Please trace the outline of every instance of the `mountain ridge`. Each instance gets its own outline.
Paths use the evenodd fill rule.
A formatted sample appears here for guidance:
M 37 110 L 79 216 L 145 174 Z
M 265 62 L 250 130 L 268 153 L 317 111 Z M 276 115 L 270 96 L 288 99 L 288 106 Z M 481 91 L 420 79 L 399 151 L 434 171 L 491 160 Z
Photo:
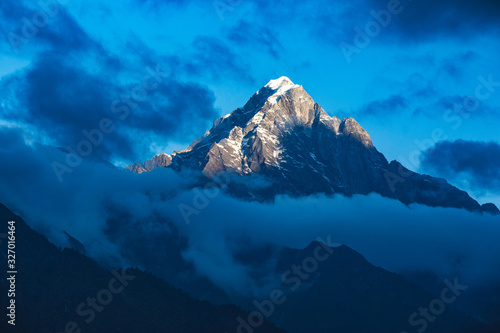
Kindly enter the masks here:
M 295 196 L 323 193 L 329 194 L 340 193 L 347 195 L 377 193 L 385 197 L 396 199 L 406 204 L 417 203 L 433 206 L 463 208 L 468 210 L 496 214 L 500 212 L 494 204 L 486 204 L 482 206 L 465 192 L 449 184 L 445 180 L 413 172 L 405 168 L 397 161 L 388 162 L 382 153 L 375 148 L 369 135 L 356 120 L 350 117 L 342 119 L 330 115 L 303 89 L 285 76 L 271 81 L 255 93 L 243 107 L 215 120 L 212 127 L 185 149 L 171 154 L 160 154 L 145 162 L 132 165 L 126 168 L 137 173 L 148 172 L 158 167 L 169 167 L 177 171 L 184 169 L 200 170 L 208 178 L 224 172 L 245 176 L 259 174 L 269 178 L 275 186 L 256 192 L 251 189 L 233 189 L 233 194 L 241 197 L 268 200 L 279 193 Z
M 262 316 L 262 321 L 252 327 L 252 332 L 329 332 L 333 330 L 345 332 L 380 332 L 397 331 L 408 326 L 408 316 L 420 306 L 428 304 L 436 296 L 422 290 L 402 276 L 372 265 L 359 253 L 345 245 L 332 244 L 330 239 L 312 242 L 300 249 L 281 247 L 264 250 L 260 248 L 241 248 L 246 253 L 237 253 L 238 260 L 264 268 L 265 274 L 269 274 L 269 268 L 277 276 L 283 276 L 274 287 L 282 291 L 281 300 L 269 309 L 270 300 L 249 298 L 234 302 L 217 305 L 190 296 L 187 290 L 180 290 L 156 274 L 134 268 L 112 270 L 111 273 L 90 258 L 73 250 L 57 248 L 42 235 L 35 231 L 19 216 L 0 203 L 0 219 L 15 221 L 17 237 L 20 273 L 17 283 L 17 313 L 20 321 L 15 324 L 21 332 L 53 332 L 73 326 L 75 331 L 110 332 L 143 332 L 148 333 L 167 332 L 244 332 L 254 313 Z M 479 332 L 486 328 L 483 324 L 451 307 L 429 327 L 428 332 Z M 91 320 L 75 310 L 92 296 L 101 294 L 110 283 L 123 283 L 123 288 L 114 295 L 109 305 L 97 302 L 102 305 L 103 312 L 96 310 Z M 0 328 L 9 331 L 7 321 L 3 321 Z M 0 286 L 7 288 L 7 279 L 1 279 Z M 2 298 L 3 305 L 8 303 L 6 292 Z M 113 281 L 117 274 L 124 276 L 122 280 Z M 1 252 L 1 256 L 7 258 L 6 246 Z M 311 270 L 309 264 L 314 260 L 316 269 Z M 1 233 L 8 232 L 5 223 Z
M 0 203 L 0 220 L 5 221 L 15 221 L 16 250 L 18 259 L 16 267 L 19 272 L 16 281 L 16 331 L 25 333 L 72 332 L 141 332 L 145 333 L 172 332 L 196 333 L 201 332 L 235 332 L 238 326 L 237 317 L 248 317 L 249 312 L 233 304 L 216 305 L 194 298 L 160 278 L 136 268 L 117 268 L 110 271 L 100 266 L 92 259 L 71 249 L 61 249 L 50 243 L 46 237 L 35 231 L 19 216 Z M 282 333 L 286 332 L 265 319 L 261 326 L 254 332 Z M 0 324 L 0 332 L 14 332 L 5 318 Z M 9 290 L 6 270 L 0 283 L 1 290 Z M 6 241 L 1 244 L 0 258 L 7 260 L 7 250 Z M 6 291 L 0 299 L 4 310 L 10 304 Z M 0 235 L 7 235 L 9 225 L 3 222 L 0 226 Z M 97 295 L 93 313 L 89 302 L 86 307 L 80 307 Z M 105 296 L 106 304 L 99 296 L 106 291 L 110 296 Z M 115 293 L 111 281 L 118 290 Z

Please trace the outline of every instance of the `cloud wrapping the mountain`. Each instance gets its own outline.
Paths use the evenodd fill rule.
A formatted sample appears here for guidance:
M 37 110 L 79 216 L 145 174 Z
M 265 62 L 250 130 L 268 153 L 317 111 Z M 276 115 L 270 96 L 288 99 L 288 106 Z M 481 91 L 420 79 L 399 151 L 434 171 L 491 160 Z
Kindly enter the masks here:
M 22 215 L 31 226 L 46 235 L 58 245 L 69 246 L 64 231 L 79 240 L 85 247 L 89 255 L 108 265 L 134 265 L 159 273 L 181 260 L 174 255 L 176 248 L 192 264 L 198 272 L 229 292 L 260 294 L 264 285 L 277 283 L 279 277 L 272 275 L 255 281 L 251 273 L 253 268 L 238 261 L 235 254 L 266 245 L 301 248 L 320 237 L 325 238 L 330 235 L 333 242 L 346 244 L 364 255 L 370 262 L 395 272 L 431 270 L 444 279 L 458 275 L 473 286 L 500 279 L 500 271 L 496 261 L 500 254 L 500 247 L 497 236 L 500 232 L 499 216 L 483 215 L 456 209 L 433 208 L 417 205 L 406 206 L 397 201 L 383 198 L 377 195 L 345 197 L 341 196 L 327 197 L 321 195 L 304 198 L 279 197 L 274 204 L 241 201 L 213 190 L 206 192 L 202 189 L 191 188 L 199 173 L 178 173 L 162 168 L 139 175 L 93 160 L 86 161 L 60 184 L 50 165 L 53 160 L 63 160 L 66 155 L 58 150 L 40 145 L 35 147 L 26 146 L 22 137 L 14 128 L 0 132 L 0 137 L 5 144 L 0 150 L 0 159 L 9 162 L 0 164 L 0 200 Z M 188 225 L 179 208 L 182 203 L 197 212 L 190 216 Z

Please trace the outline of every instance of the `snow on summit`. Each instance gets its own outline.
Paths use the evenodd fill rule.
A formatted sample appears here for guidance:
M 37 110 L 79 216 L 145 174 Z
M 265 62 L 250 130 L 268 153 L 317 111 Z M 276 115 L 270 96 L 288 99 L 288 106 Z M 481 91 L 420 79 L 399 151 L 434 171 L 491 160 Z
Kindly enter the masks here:
M 300 86 L 293 83 L 288 77 L 284 76 L 274 80 L 269 81 L 264 87 L 265 88 L 270 89 L 275 91 L 273 95 L 269 98 L 272 104 L 276 104 L 280 96 L 287 92 L 288 91 L 293 88 L 300 87 Z
M 294 86 L 294 84 L 288 77 L 284 76 L 274 80 L 269 81 L 265 86 L 267 88 L 274 90 L 279 88 L 283 86 Z

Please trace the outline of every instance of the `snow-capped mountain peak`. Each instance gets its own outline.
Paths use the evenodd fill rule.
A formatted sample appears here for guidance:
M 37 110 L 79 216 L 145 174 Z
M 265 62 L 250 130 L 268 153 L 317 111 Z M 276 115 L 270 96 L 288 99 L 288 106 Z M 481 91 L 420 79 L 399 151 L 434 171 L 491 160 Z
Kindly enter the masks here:
M 268 97 L 268 101 L 272 104 L 276 104 L 282 95 L 289 91 L 291 89 L 300 87 L 300 85 L 294 84 L 287 76 L 283 76 L 277 79 L 269 81 L 257 94 L 258 94 L 263 90 L 272 92 L 272 94 Z
M 290 86 L 294 86 L 295 84 L 287 77 L 285 76 L 283 76 L 279 78 L 274 80 L 271 80 L 263 87 L 268 88 L 274 90 L 281 88 L 279 87 Z
M 187 169 L 199 170 L 209 177 L 226 172 L 243 176 L 255 174 L 264 175 L 275 184 L 264 193 L 256 193 L 249 189 L 239 190 L 238 195 L 269 198 L 276 194 L 305 195 L 319 193 L 368 194 L 373 192 L 408 203 L 416 202 L 432 206 L 456 207 L 485 212 L 489 207 L 482 207 L 466 193 L 450 185 L 445 181 L 411 172 L 395 161 L 389 163 L 374 146 L 368 133 L 352 118 L 340 119 L 325 112 L 300 85 L 296 85 L 288 78 L 283 76 L 268 83 L 253 95 L 244 106 L 214 121 L 213 127 L 184 150 L 170 155 L 158 155 L 142 164 L 138 163 L 128 168 L 139 173 L 149 171 L 157 167 L 170 167 L 176 170 Z

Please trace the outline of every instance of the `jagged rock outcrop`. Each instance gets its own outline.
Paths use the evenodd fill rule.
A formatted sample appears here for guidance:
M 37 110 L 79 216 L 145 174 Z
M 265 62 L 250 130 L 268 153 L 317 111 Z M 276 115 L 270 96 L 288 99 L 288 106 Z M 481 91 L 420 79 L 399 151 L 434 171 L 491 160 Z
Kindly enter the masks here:
M 158 167 L 169 167 L 172 161 L 172 157 L 167 154 L 163 153 L 153 157 L 153 158 L 149 160 L 144 163 L 136 163 L 133 165 L 127 167 L 127 169 L 131 170 L 137 173 L 148 172 Z

